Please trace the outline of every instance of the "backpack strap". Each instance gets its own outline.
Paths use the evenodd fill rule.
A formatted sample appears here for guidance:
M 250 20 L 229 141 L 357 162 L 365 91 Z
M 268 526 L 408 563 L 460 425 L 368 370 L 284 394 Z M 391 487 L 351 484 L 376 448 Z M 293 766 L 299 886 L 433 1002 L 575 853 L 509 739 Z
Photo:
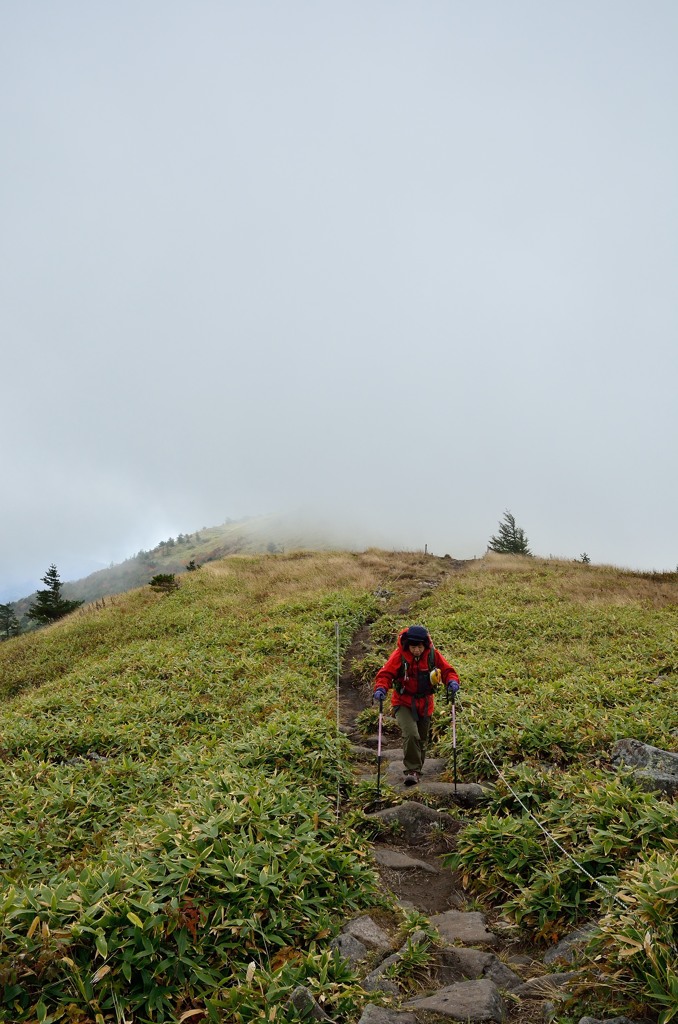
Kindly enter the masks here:
M 408 678 L 408 668 L 406 660 L 401 656 L 401 663 L 396 677 L 393 684 L 397 693 L 402 694 L 404 691 L 404 683 Z
M 404 684 L 409 678 L 407 661 L 401 656 L 401 664 L 396 678 L 393 685 L 397 693 L 402 694 L 404 691 Z M 431 642 L 428 652 L 428 668 L 430 673 L 435 667 L 435 648 Z

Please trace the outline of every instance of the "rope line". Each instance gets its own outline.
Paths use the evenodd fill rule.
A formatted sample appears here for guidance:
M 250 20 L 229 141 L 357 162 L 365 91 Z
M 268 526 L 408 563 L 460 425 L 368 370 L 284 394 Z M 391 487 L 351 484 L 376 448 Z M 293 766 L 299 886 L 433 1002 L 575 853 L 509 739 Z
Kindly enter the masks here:
M 537 818 L 510 784 L 504 772 L 498 766 L 480 739 L 476 731 L 471 726 L 468 731 L 473 734 L 483 754 L 491 765 L 499 778 L 501 778 L 506 787 L 528 816 L 538 827 L 541 831 L 575 866 L 582 873 L 628 914 L 647 932 L 651 929 L 650 925 L 633 912 L 623 900 L 588 871 L 549 831 Z M 668 938 L 667 945 L 674 953 L 678 953 L 678 947 Z
M 494 760 L 476 735 L 476 739 L 483 753 L 494 769 L 498 776 L 504 783 L 509 791 L 526 813 L 534 822 L 542 832 L 577 868 L 581 872 L 599 887 L 606 895 L 614 900 L 621 906 L 628 909 L 625 903 L 613 892 L 588 871 L 548 830 L 536 817 L 509 783 L 502 769 L 498 767 Z

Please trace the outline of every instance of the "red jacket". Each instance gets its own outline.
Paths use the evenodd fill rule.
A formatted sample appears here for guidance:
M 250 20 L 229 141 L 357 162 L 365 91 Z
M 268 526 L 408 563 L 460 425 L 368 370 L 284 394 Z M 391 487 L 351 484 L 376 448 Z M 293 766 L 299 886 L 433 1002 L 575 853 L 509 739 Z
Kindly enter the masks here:
M 412 707 L 415 700 L 417 716 L 431 716 L 434 707 L 433 688 L 430 681 L 429 652 L 432 645 L 430 636 L 421 656 L 417 662 L 408 648 L 403 646 L 403 638 L 408 629 L 403 629 L 399 635 L 397 647 L 375 677 L 374 691 L 380 687 L 388 690 L 393 688 L 391 702 L 393 709 L 402 706 Z M 445 687 L 451 681 L 460 681 L 457 672 L 435 648 L 434 653 L 434 665 L 441 673 L 441 686 Z

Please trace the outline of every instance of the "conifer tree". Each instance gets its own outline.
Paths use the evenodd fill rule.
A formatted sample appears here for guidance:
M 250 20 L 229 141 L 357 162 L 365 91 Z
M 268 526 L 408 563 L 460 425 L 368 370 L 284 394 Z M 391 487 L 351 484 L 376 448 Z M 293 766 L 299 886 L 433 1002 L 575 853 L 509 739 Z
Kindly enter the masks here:
M 499 525 L 498 534 L 491 537 L 488 546 L 490 550 L 500 553 L 511 553 L 527 555 L 531 555 L 528 544 L 527 538 L 522 528 L 517 527 L 514 516 L 507 510 L 504 514 L 503 520 Z
M 0 641 L 8 639 L 13 636 L 19 635 L 20 631 L 20 624 L 15 614 L 13 602 L 4 604 L 0 603 Z
M 56 566 L 52 563 L 42 579 L 46 586 L 47 590 L 38 590 L 35 601 L 30 607 L 26 616 L 42 624 L 46 624 L 57 620 L 84 604 L 82 600 L 67 600 L 61 597 L 62 584 Z
M 161 574 L 153 575 L 149 585 L 154 591 L 168 594 L 179 589 L 179 584 L 175 577 L 174 573 Z

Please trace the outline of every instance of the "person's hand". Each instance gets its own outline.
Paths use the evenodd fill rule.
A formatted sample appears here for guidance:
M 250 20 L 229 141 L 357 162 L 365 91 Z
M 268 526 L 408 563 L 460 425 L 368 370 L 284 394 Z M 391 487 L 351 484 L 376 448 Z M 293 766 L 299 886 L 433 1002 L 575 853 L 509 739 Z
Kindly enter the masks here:
M 456 680 L 451 680 L 447 685 L 447 692 L 450 696 L 454 696 L 458 692 L 460 688 L 460 683 Z
M 383 687 L 379 687 L 374 691 L 373 700 L 383 701 L 386 698 L 387 692 Z

